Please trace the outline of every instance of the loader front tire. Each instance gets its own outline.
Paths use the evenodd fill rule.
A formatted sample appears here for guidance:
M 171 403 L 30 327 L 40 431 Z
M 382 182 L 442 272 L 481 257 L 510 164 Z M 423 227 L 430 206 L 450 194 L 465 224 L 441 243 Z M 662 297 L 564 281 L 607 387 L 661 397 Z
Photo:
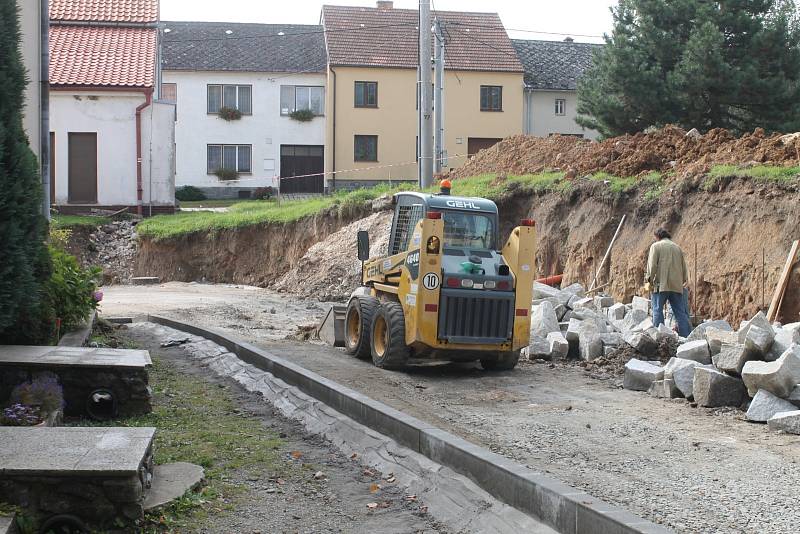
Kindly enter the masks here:
M 384 302 L 379 307 L 372 320 L 370 340 L 372 359 L 375 366 L 383 369 L 396 370 L 405 368 L 411 352 L 405 342 L 405 325 L 403 308 L 398 302 Z
M 371 356 L 370 335 L 370 331 L 374 315 L 380 306 L 380 302 L 376 297 L 360 295 L 352 298 L 348 304 L 345 317 L 345 351 L 349 354 L 355 356 L 360 359 L 367 359 Z
M 514 369 L 518 363 L 520 355 L 520 350 L 515 351 L 500 352 L 496 357 L 480 359 L 482 368 L 487 371 L 505 371 Z

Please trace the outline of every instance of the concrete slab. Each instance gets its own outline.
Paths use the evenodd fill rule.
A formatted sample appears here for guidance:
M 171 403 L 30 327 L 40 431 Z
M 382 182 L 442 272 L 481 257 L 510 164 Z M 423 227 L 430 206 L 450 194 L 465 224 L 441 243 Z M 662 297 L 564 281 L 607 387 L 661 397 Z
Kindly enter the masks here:
M 182 496 L 188 491 L 195 489 L 204 481 L 204 470 L 201 466 L 184 462 L 177 462 L 168 464 L 155 466 L 153 474 L 152 487 L 147 491 L 143 507 L 146 512 L 161 507 Z
M 37 475 L 58 476 L 137 476 L 141 465 L 151 447 L 156 428 L 149 427 L 100 428 L 82 427 L 32 428 L 28 427 L 0 427 L 0 443 L 5 444 L 0 449 L 0 474 L 4 477 Z
M 50 368 L 59 367 L 126 367 L 143 368 L 152 364 L 149 352 L 145 350 L 118 349 L 58 346 L 26 346 L 0 345 L 0 367 L 18 366 Z
M 12 516 L 0 516 L 0 534 L 14 534 L 16 531 L 14 517 Z

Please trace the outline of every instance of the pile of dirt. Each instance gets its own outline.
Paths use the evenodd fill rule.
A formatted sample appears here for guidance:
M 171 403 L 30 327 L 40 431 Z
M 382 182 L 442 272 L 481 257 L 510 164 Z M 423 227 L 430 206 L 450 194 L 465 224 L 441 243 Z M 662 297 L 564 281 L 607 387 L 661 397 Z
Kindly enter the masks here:
M 371 249 L 370 257 L 383 256 L 387 250 L 392 216 L 392 211 L 381 211 L 345 226 L 325 239 L 312 245 L 295 266 L 275 282 L 271 287 L 276 290 L 294 293 L 304 297 L 315 298 L 325 301 L 337 301 L 345 299 L 360 285 L 361 271 L 361 262 L 357 259 L 356 250 L 357 234 L 360 229 L 369 231 Z
M 681 177 L 706 173 L 715 165 L 767 164 L 780 165 L 796 165 L 800 160 L 800 134 L 783 135 L 777 134 L 767 135 L 761 128 L 738 138 L 725 129 L 714 129 L 703 135 L 694 130 L 688 132 L 676 126 L 668 126 L 661 129 L 594 142 L 566 136 L 543 138 L 519 135 L 507 138 L 472 157 L 466 164 L 450 173 L 451 179 L 490 173 L 521 175 L 553 170 L 565 171 L 570 178 L 604 171 L 616 176 L 636 176 L 653 171 L 673 171 Z
M 607 355 L 591 361 L 580 361 L 576 362 L 579 366 L 584 368 L 588 374 L 594 378 L 603 379 L 619 378 L 623 376 L 625 371 L 625 365 L 632 359 L 642 359 L 642 355 L 629 345 L 623 344 L 620 348 Z M 676 356 L 678 343 L 675 339 L 662 339 L 658 344 L 658 348 L 655 356 L 662 365 L 667 363 L 671 357 Z
M 72 229 L 67 248 L 69 252 L 77 257 L 81 265 L 85 267 L 97 265 L 103 269 L 103 284 L 109 284 L 128 283 L 133 274 L 135 260 L 137 252 L 136 228 L 137 220 L 121 220 L 110 222 L 94 228 L 85 226 Z

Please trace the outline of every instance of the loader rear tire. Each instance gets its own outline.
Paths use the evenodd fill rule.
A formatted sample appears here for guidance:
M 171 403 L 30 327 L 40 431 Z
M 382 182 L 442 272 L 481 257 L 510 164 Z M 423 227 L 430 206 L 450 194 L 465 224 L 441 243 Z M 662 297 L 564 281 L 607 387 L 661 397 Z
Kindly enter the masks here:
M 359 295 L 352 298 L 348 304 L 345 317 L 345 351 L 349 354 L 355 356 L 360 359 L 367 359 L 371 357 L 370 335 L 371 327 L 374 315 L 380 306 L 380 302 L 376 297 Z
M 514 369 L 518 363 L 520 355 L 520 351 L 515 351 L 501 352 L 496 357 L 481 359 L 480 362 L 484 370 L 489 371 L 502 371 Z
M 372 359 L 375 366 L 382 369 L 397 370 L 405 368 L 411 352 L 405 342 L 405 324 L 403 308 L 398 302 L 385 302 L 380 305 L 372 320 L 370 340 Z

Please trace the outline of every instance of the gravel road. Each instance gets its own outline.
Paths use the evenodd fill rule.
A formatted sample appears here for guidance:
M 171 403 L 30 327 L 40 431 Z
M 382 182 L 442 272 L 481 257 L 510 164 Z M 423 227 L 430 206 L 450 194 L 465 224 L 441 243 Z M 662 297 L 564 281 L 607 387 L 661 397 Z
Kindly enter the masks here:
M 747 423 L 739 410 L 691 408 L 685 401 L 653 399 L 644 394 L 622 390 L 617 379 L 597 380 L 575 365 L 523 363 L 513 372 L 487 373 L 470 364 L 444 364 L 415 367 L 403 372 L 385 372 L 330 347 L 280 339 L 311 323 L 324 312 L 321 305 L 255 288 L 172 283 L 153 287 L 107 287 L 102 313 L 107 316 L 158 313 L 222 329 L 388 404 L 455 433 L 639 515 L 686 533 L 794 533 L 800 523 L 800 465 L 800 437 L 769 433 L 764 426 Z

